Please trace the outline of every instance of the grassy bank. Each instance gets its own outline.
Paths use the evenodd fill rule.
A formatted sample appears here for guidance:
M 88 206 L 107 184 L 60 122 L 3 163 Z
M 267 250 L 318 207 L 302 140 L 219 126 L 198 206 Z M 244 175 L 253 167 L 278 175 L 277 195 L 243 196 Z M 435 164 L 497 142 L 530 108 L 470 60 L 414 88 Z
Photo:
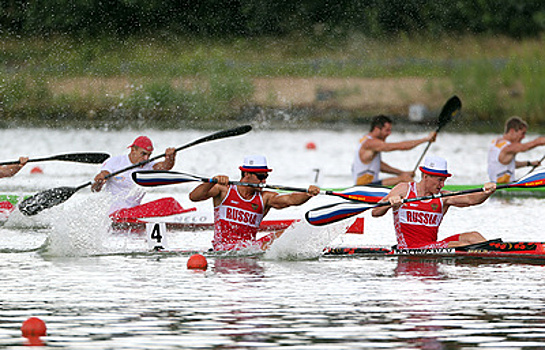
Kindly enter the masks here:
M 157 38 L 101 39 L 78 41 L 64 36 L 46 40 L 33 38 L 2 38 L 0 81 L 0 126 L 28 125 L 101 127 L 151 126 L 160 128 L 204 126 L 241 120 L 312 126 L 327 123 L 359 121 L 376 113 L 406 114 L 409 104 L 422 103 L 434 110 L 453 94 L 460 96 L 464 104 L 464 126 L 496 129 L 509 116 L 515 114 L 527 119 L 533 127 L 545 128 L 545 65 L 541 57 L 543 40 L 516 41 L 502 38 L 479 37 L 395 39 L 379 42 L 356 36 L 337 41 L 320 38 L 294 37 L 283 39 L 260 38 L 249 40 L 211 41 L 204 42 L 185 38 L 166 36 Z M 303 93 L 297 90 L 283 91 L 283 87 L 302 86 L 291 83 L 302 79 L 310 91 L 310 97 L 302 98 Z M 402 78 L 418 81 L 418 88 L 394 84 Z M 376 81 L 389 81 L 388 90 Z M 262 82 L 285 80 L 275 85 Z

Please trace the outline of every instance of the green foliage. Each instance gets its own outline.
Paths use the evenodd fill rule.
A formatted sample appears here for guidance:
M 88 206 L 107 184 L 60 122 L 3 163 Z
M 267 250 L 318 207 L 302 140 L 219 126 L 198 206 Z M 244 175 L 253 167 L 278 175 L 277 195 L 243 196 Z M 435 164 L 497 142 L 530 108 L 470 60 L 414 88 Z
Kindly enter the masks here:
M 77 38 L 81 37 L 147 35 L 154 33 L 182 34 L 191 36 L 225 38 L 267 36 L 279 37 L 300 32 L 306 37 L 328 35 L 341 38 L 350 33 L 358 32 L 370 37 L 386 37 L 406 33 L 411 35 L 422 34 L 442 35 L 455 33 L 498 34 L 519 38 L 538 36 L 545 28 L 545 3 L 540 0 L 460 0 L 456 1 L 438 0 L 433 1 L 419 0 L 299 0 L 239 0 L 235 1 L 211 0 L 192 1 L 188 0 L 107 0 L 5 0 L 0 3 L 0 27 L 11 33 L 22 35 L 39 35 L 68 34 Z
M 297 33 L 281 39 L 271 37 L 223 39 L 197 39 L 180 36 L 152 37 L 133 36 L 124 38 L 102 37 L 87 40 L 64 36 L 55 36 L 47 39 L 29 38 L 3 38 L 0 54 L 0 110 L 3 126 L 8 122 L 51 126 L 62 125 L 123 127 L 141 125 L 170 128 L 196 123 L 215 123 L 219 120 L 228 121 L 237 118 L 254 118 L 254 79 L 275 77 L 376 78 L 422 77 L 430 80 L 425 93 L 433 98 L 458 94 L 464 102 L 464 122 L 499 126 L 510 115 L 520 115 L 533 126 L 545 127 L 545 67 L 542 58 L 543 39 L 510 40 L 504 37 L 480 36 L 412 37 L 404 34 L 384 40 L 377 40 L 355 33 L 340 40 L 333 36 L 325 36 L 320 40 Z M 371 111 L 334 111 L 325 117 L 315 110 L 307 113 L 313 121 L 348 119 Z M 324 92 L 339 101 L 356 94 L 349 87 Z M 94 81 L 102 83 L 107 91 L 85 86 Z M 275 96 L 271 95 L 265 104 L 274 107 Z

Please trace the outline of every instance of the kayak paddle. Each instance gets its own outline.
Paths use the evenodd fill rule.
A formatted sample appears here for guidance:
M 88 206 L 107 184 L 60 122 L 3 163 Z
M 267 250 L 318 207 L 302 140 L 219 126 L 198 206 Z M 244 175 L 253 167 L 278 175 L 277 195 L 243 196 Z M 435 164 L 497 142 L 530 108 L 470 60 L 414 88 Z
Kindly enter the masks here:
M 63 203 L 79 190 L 91 185 L 93 181 L 90 181 L 78 187 L 60 187 L 40 192 L 26 199 L 19 204 L 19 209 L 24 215 L 29 216 L 35 215 L 44 210 Z M 206 142 L 215 140 L 244 134 L 248 132 L 253 128 L 249 125 L 221 131 L 212 134 L 201 138 L 177 148 L 176 151 L 178 151 Z M 164 157 L 165 153 L 159 155 L 137 163 L 110 174 L 104 178 L 107 179 L 126 171 L 139 167 L 159 158 Z
M 380 202 L 373 205 L 364 205 L 353 203 L 338 203 L 324 206 L 309 210 L 305 215 L 306 220 L 312 225 L 317 226 L 321 226 L 337 222 L 359 214 L 369 209 L 384 206 L 389 206 L 390 202 Z M 526 188 L 545 187 L 545 172 L 541 172 L 521 179 L 516 182 L 497 186 L 496 189 L 517 188 Z M 407 199 L 403 199 L 402 203 L 407 203 L 437 198 L 448 197 L 480 192 L 484 191 L 483 187 L 455 192 L 441 193 L 425 196 Z
M 545 155 L 537 162 L 539 163 L 533 166 L 532 167 L 523 177 L 527 176 L 533 172 L 539 165 L 539 164 L 545 160 Z
M 132 175 L 133 181 L 141 186 L 151 187 L 175 184 L 198 181 L 205 182 L 215 182 L 214 179 L 202 177 L 185 173 L 171 171 L 151 170 L 135 171 Z M 356 186 L 340 191 L 334 191 L 328 190 L 321 192 L 327 195 L 337 196 L 349 200 L 367 203 L 376 203 L 390 192 L 389 188 L 375 186 Z M 247 186 L 257 188 L 264 188 L 277 190 L 301 192 L 307 192 L 307 189 L 303 188 L 290 187 L 277 185 L 272 185 L 261 183 L 248 183 L 236 181 L 230 181 L 229 183 L 235 185 Z
M 47 157 L 30 159 L 29 158 L 28 162 L 58 161 L 63 161 L 85 163 L 96 164 L 100 164 L 110 157 L 110 155 L 105 153 L 72 153 L 68 154 L 64 154 Z M 14 161 L 0 162 L 0 166 L 9 165 L 20 164 L 19 160 Z
M 462 104 L 460 99 L 455 95 L 448 100 L 443 107 L 438 117 L 436 133 L 437 133 L 455 117 L 458 115 L 461 110 Z M 430 147 L 432 142 L 429 141 L 425 149 L 420 157 L 417 162 L 413 170 L 413 174 L 417 170 L 420 163 Z

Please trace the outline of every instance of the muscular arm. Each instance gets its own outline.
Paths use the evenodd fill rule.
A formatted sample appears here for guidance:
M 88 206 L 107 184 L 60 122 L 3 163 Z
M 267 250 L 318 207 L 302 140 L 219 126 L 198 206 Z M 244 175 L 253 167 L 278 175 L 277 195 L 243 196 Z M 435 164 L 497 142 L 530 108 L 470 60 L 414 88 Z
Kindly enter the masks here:
M 505 165 L 511 162 L 516 155 L 518 153 L 527 151 L 539 146 L 545 145 L 545 137 L 541 136 L 531 141 L 524 143 L 513 143 L 504 147 L 500 153 L 498 159 L 501 163 Z
M 213 178 L 218 181 L 215 183 L 203 183 L 197 186 L 194 190 L 189 193 L 189 199 L 194 202 L 203 201 L 213 197 L 214 205 L 215 206 L 219 205 L 224 198 L 227 193 L 228 188 L 227 186 L 229 180 L 227 176 L 217 176 Z
M 301 205 L 320 192 L 319 188 L 315 186 L 309 186 L 308 192 L 296 192 L 288 194 L 280 195 L 278 193 L 269 191 L 263 192 L 263 197 L 264 199 L 266 212 L 271 208 L 282 209 L 287 207 Z
M 28 161 L 28 157 L 20 157 L 19 160 L 19 164 L 14 164 L 10 165 L 0 166 L 0 178 L 9 177 L 13 176 L 20 171 L 27 162 Z
M 393 207 L 398 207 L 401 205 L 401 201 L 407 192 L 408 188 L 408 183 L 400 183 L 393 188 L 388 194 L 388 195 L 381 199 L 381 203 L 384 202 L 389 202 L 395 206 Z M 380 217 L 386 214 L 393 205 L 386 206 L 376 207 L 372 210 L 372 217 Z
M 393 167 L 386 163 L 382 161 L 381 160 L 381 165 L 380 170 L 381 172 L 390 174 L 399 175 L 403 173 L 403 171 L 399 169 Z
M 100 192 L 102 188 L 106 181 L 105 177 L 109 175 L 111 173 L 107 170 L 103 170 L 95 176 L 94 181 L 91 186 L 91 190 L 94 192 Z
M 435 140 L 436 134 L 435 132 L 431 132 L 427 137 L 415 140 L 411 140 L 391 143 L 388 143 L 380 139 L 375 138 L 369 139 L 363 143 L 359 150 L 359 156 L 361 161 L 365 164 L 369 164 L 378 152 L 387 152 L 401 150 L 409 150 L 423 143 Z M 398 174 L 402 171 L 396 169 L 392 172 L 386 171 L 381 169 L 382 171 L 393 174 Z
M 170 170 L 174 167 L 175 163 L 176 153 L 176 149 L 174 148 L 168 148 L 165 152 L 165 160 L 161 162 L 159 162 L 153 165 L 153 169 L 156 170 Z
M 467 207 L 480 204 L 487 200 L 496 190 L 496 183 L 486 183 L 484 186 L 484 191 L 465 195 L 446 197 L 442 200 L 445 207 L 445 211 L 449 206 L 462 207 Z
M 402 150 L 409 150 L 423 143 L 435 140 L 436 133 L 432 132 L 427 136 L 423 138 L 398 142 L 394 142 L 390 143 L 377 139 L 373 139 L 369 140 L 365 143 L 366 147 L 373 150 L 377 152 L 386 152 Z M 369 146 L 366 145 L 369 143 Z

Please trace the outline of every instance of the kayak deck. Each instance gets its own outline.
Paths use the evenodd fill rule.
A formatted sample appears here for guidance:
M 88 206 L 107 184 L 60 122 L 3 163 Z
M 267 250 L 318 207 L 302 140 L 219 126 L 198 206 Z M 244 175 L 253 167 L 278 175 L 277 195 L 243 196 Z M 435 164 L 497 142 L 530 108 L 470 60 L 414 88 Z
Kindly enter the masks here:
M 214 230 L 214 223 L 210 221 L 202 222 L 194 222 L 190 221 L 184 222 L 171 222 L 165 221 L 166 228 L 170 230 L 183 231 L 210 230 Z M 261 231 L 273 231 L 285 229 L 296 221 L 295 219 L 286 219 L 284 220 L 264 220 L 261 224 L 258 230 Z M 156 219 L 151 219 L 150 221 L 128 222 L 112 222 L 112 228 L 116 230 L 144 230 L 147 223 L 156 222 L 162 222 Z
M 467 246 L 455 248 L 406 249 L 397 249 L 394 247 L 340 247 L 326 248 L 324 251 L 324 256 L 337 257 L 417 257 L 423 258 L 466 257 L 495 259 L 524 260 L 541 260 L 545 261 L 545 242 L 504 242 L 498 239 Z

